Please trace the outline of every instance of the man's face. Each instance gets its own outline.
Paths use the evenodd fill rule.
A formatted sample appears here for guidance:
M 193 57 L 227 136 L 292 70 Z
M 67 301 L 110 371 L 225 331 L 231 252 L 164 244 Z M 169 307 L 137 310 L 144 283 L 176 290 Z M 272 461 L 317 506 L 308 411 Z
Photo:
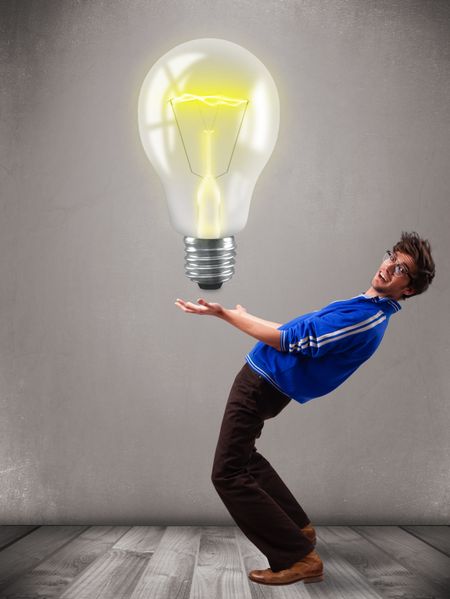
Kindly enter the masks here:
M 377 272 L 373 278 L 371 284 L 372 288 L 380 295 L 390 297 L 396 300 L 401 299 L 403 295 L 414 295 L 414 290 L 410 287 L 411 279 L 407 272 L 414 276 L 417 270 L 415 263 L 412 257 L 401 252 L 391 252 L 391 258 L 382 262 Z M 399 270 L 405 271 L 401 274 Z M 398 266 L 402 267 L 400 270 Z

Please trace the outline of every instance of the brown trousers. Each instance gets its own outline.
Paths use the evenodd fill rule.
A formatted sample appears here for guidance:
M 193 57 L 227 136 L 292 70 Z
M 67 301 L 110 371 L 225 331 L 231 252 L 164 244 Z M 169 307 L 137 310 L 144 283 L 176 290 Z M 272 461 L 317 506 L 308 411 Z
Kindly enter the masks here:
M 313 545 L 299 530 L 311 522 L 306 514 L 269 462 L 256 450 L 255 440 L 260 437 L 264 421 L 277 415 L 291 400 L 245 364 L 234 381 L 225 410 L 215 454 L 212 476 L 214 486 L 233 519 L 242 531 L 267 558 L 272 571 L 277 571 L 287 568 L 313 550 Z

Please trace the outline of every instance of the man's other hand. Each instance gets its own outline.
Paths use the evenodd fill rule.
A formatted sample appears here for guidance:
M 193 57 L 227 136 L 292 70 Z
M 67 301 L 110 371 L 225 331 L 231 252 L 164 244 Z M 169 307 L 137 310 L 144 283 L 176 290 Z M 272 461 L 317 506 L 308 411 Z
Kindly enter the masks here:
M 175 303 L 181 310 L 187 313 L 197 314 L 202 315 L 210 315 L 219 317 L 224 316 L 225 310 L 221 304 L 217 303 L 212 303 L 208 302 L 203 298 L 199 298 L 196 303 L 191 302 L 178 298 Z

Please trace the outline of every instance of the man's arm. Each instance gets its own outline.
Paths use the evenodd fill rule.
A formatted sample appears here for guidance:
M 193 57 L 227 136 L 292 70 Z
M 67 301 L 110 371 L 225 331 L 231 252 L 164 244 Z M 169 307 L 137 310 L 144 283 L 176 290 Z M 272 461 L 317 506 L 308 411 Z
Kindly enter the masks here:
M 243 307 L 239 305 L 234 309 L 227 309 L 217 303 L 210 303 L 201 297 L 196 304 L 192 302 L 186 302 L 179 298 L 175 303 L 179 308 L 185 312 L 194 314 L 215 316 L 237 328 L 243 332 L 273 347 L 280 351 L 280 341 L 281 333 L 277 328 L 282 325 L 277 323 L 265 320 L 249 314 Z
M 278 329 L 281 325 L 282 327 L 282 323 L 279 323 L 271 321 L 266 320 L 253 315 L 247 312 L 247 311 L 244 307 L 239 304 L 236 305 L 236 310 L 245 313 L 249 319 L 271 327 L 275 329 Z

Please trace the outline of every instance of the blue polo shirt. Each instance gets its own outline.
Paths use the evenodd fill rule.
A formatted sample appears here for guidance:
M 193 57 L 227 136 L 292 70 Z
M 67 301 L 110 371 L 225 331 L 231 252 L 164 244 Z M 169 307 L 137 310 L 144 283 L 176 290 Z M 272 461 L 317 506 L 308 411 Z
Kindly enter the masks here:
M 292 320 L 281 326 L 280 351 L 262 342 L 258 342 L 246 357 L 249 366 L 287 396 L 301 403 L 305 403 L 313 399 L 327 394 L 339 386 L 362 364 L 376 351 L 383 337 L 391 315 L 401 309 L 400 303 L 390 298 L 370 297 L 361 294 L 350 299 L 333 302 L 320 310 L 305 314 Z

